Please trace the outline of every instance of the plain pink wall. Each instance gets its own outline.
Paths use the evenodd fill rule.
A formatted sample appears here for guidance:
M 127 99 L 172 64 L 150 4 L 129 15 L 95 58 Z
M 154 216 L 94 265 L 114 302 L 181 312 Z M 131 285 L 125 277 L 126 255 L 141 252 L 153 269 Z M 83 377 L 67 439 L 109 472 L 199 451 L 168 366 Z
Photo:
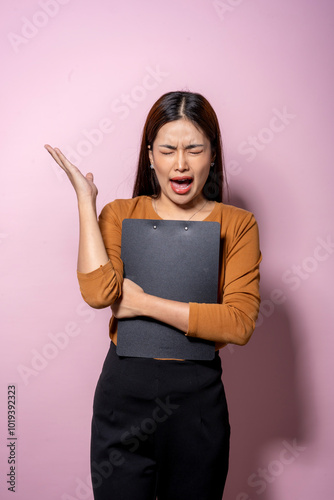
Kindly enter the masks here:
M 1 398 L 0 497 L 14 498 L 7 490 L 7 384 L 17 384 L 16 500 L 57 500 L 92 499 L 89 478 L 89 439 L 93 393 L 109 343 L 108 332 L 109 310 L 93 310 L 82 301 L 76 278 L 78 231 L 77 207 L 73 188 L 42 147 L 46 142 L 63 149 L 84 172 L 93 171 L 99 191 L 98 210 L 115 198 L 130 197 L 143 122 L 151 105 L 165 91 L 187 89 L 205 94 L 214 107 L 221 122 L 232 203 L 254 211 L 259 224 L 263 259 L 261 271 L 262 306 L 259 324 L 250 343 L 244 347 L 231 346 L 221 352 L 232 427 L 231 467 L 226 489 L 227 500 L 332 500 L 334 488 L 333 472 L 333 327 L 332 284 L 334 256 L 332 139 L 333 129 L 333 5 L 332 1 L 224 0 L 145 0 L 139 1 L 13 0 L 1 12 L 1 225 Z

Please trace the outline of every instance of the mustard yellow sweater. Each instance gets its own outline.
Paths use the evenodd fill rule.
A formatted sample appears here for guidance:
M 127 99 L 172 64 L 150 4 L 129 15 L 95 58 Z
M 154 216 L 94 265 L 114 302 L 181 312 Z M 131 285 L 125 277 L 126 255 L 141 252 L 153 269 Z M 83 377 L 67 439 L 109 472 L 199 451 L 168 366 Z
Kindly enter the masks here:
M 188 336 L 201 338 L 214 341 L 216 350 L 229 342 L 243 345 L 248 341 L 254 330 L 260 304 L 259 283 L 259 267 L 262 257 L 259 246 L 258 226 L 252 213 L 234 206 L 216 202 L 212 212 L 205 220 L 219 222 L 221 227 L 221 262 L 219 274 L 219 295 L 217 304 L 190 303 Z M 132 199 L 119 199 L 107 204 L 102 210 L 98 220 L 101 232 L 109 259 L 106 264 L 88 273 L 77 272 L 80 289 L 83 299 L 93 308 L 105 308 L 114 303 L 121 295 L 123 276 L 123 264 L 121 260 L 121 238 L 122 222 L 124 218 L 147 219 L 161 219 L 153 209 L 151 196 L 140 196 Z M 109 323 L 109 334 L 112 341 L 117 345 L 117 319 L 112 316 Z

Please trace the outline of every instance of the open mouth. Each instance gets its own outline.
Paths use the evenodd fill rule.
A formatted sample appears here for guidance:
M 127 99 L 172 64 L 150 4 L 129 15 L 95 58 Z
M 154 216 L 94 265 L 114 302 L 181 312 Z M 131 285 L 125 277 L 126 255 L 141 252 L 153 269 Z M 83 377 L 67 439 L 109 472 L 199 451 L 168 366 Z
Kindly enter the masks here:
M 182 177 L 178 178 L 174 178 L 170 180 L 170 183 L 173 190 L 175 192 L 178 194 L 184 194 L 188 192 L 191 188 L 191 186 L 193 182 L 193 178 L 189 177 Z

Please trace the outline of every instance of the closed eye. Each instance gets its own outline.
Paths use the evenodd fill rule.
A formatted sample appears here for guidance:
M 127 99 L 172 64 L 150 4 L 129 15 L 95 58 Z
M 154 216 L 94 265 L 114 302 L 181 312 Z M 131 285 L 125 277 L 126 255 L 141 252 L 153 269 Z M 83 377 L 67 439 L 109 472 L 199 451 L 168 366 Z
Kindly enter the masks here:
M 202 150 L 198 151 L 194 151 L 191 149 L 190 148 L 188 152 L 192 155 L 197 155 L 202 153 L 204 151 Z M 162 153 L 160 154 L 166 155 L 170 155 L 174 153 L 174 151 L 167 152 L 163 151 L 159 151 Z

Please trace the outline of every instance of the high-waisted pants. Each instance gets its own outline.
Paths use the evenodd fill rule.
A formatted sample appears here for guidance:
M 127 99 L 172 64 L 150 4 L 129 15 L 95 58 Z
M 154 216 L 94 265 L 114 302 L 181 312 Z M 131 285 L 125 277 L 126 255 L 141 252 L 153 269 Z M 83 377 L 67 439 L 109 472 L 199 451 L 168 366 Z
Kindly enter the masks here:
M 91 475 L 95 500 L 193 500 L 221 500 L 228 470 L 230 427 L 224 388 L 221 378 L 222 373 L 221 360 L 217 351 L 213 361 L 193 361 L 159 360 L 147 358 L 119 357 L 112 341 L 95 392 L 93 407 L 91 446 Z

